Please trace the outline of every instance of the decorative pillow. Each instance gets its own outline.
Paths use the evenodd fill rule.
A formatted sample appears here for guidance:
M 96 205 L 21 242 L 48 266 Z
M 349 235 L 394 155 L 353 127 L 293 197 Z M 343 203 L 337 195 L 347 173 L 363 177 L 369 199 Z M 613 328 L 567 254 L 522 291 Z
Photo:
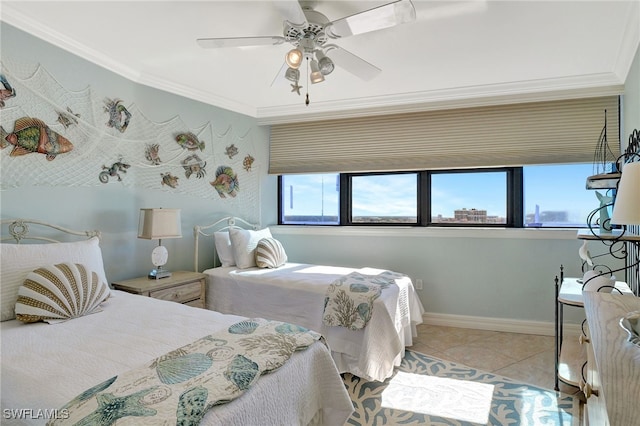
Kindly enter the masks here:
M 110 291 L 106 282 L 100 279 L 97 273 L 80 264 L 64 263 L 39 268 L 28 274 L 23 284 L 19 289 L 15 310 L 17 319 L 24 322 L 32 322 L 43 321 L 51 323 L 79 317 L 93 313 L 99 310 L 99 305 L 110 297 Z
M 97 273 L 101 281 L 108 282 L 104 270 L 103 260 L 98 238 L 94 237 L 90 239 L 76 242 L 40 244 L 0 244 L 0 275 L 1 289 L 0 300 L 1 306 L 0 321 L 15 319 L 15 314 L 14 310 L 18 295 L 18 290 L 30 272 L 42 266 L 66 262 L 83 264 L 87 268 Z
M 230 238 L 228 231 L 221 231 L 217 232 L 214 232 L 215 248 L 222 267 L 227 267 L 236 265 Z
M 237 266 L 241 269 L 243 269 L 256 266 L 255 257 L 255 250 L 259 241 L 263 238 L 271 238 L 272 236 L 268 227 L 257 231 L 234 228 L 230 228 L 229 233 L 234 256 Z
M 259 241 L 255 251 L 256 261 L 256 265 L 261 268 L 276 268 L 283 265 L 288 260 L 284 248 L 280 242 L 274 238 L 264 238 Z

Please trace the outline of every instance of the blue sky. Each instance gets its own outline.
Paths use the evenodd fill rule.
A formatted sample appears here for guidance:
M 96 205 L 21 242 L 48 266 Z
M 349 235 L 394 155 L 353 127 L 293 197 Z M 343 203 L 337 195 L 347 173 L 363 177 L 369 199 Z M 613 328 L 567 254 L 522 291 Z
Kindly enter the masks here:
M 569 167 L 549 166 L 533 166 L 525 167 L 524 177 L 525 185 L 525 214 L 534 213 L 536 203 L 540 206 L 540 211 L 569 211 L 569 222 L 584 222 L 589 212 L 599 205 L 594 191 L 585 189 L 586 177 L 594 173 L 591 163 Z M 503 174 L 491 172 L 479 174 L 456 173 L 443 175 L 433 175 L 432 192 L 433 215 L 441 214 L 446 217 L 451 217 L 455 209 L 468 208 L 486 209 L 489 215 L 504 216 L 506 201 L 502 195 L 506 192 Z M 355 178 L 353 182 L 355 196 L 353 210 L 353 215 L 387 215 L 410 216 L 415 214 L 416 179 L 414 174 L 380 175 Z M 284 177 L 285 204 L 284 211 L 286 215 L 320 215 L 323 210 L 325 215 L 337 215 L 339 194 L 335 174 L 315 174 L 311 175 L 290 175 Z M 290 208 L 289 197 L 291 184 L 293 188 L 293 209 Z

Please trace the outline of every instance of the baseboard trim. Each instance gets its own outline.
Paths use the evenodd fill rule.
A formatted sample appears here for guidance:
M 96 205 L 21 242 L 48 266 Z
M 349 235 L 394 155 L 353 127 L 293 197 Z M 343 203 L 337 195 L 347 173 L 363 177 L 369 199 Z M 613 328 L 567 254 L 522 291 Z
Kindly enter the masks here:
M 424 324 L 474 329 L 540 335 L 555 335 L 555 326 L 554 322 L 531 321 L 500 318 L 469 316 L 435 313 L 424 313 L 423 318 Z M 581 332 L 581 324 L 564 323 L 564 333 L 578 336 Z

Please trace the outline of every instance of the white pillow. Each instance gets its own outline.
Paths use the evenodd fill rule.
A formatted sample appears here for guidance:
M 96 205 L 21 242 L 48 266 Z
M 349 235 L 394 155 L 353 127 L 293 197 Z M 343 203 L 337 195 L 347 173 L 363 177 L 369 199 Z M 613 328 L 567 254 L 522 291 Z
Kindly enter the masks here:
M 0 300 L 1 306 L 0 321 L 15 319 L 15 306 L 18 296 L 18 290 L 30 272 L 42 266 L 67 262 L 82 264 L 92 271 L 96 272 L 101 281 L 108 283 L 104 269 L 103 260 L 98 237 L 94 237 L 90 239 L 77 242 L 41 244 L 0 244 L 0 279 L 1 287 Z
M 256 260 L 256 265 L 260 268 L 276 268 L 285 264 L 288 259 L 284 248 L 280 242 L 274 238 L 264 238 L 259 241 L 255 252 Z
M 257 231 L 234 228 L 230 228 L 229 233 L 234 256 L 237 266 L 241 269 L 243 269 L 256 266 L 255 257 L 255 250 L 259 241 L 263 238 L 271 238 L 272 236 L 268 227 Z
M 23 284 L 19 289 L 18 297 L 15 308 L 17 319 L 28 323 L 42 321 L 52 323 L 80 317 L 100 311 L 100 306 L 110 295 L 110 291 L 106 282 L 100 280 L 97 273 L 80 264 L 68 263 L 63 263 L 39 268 L 29 273 Z
M 219 231 L 214 233 L 215 248 L 222 267 L 236 266 L 236 264 L 231 243 L 230 236 L 228 231 Z

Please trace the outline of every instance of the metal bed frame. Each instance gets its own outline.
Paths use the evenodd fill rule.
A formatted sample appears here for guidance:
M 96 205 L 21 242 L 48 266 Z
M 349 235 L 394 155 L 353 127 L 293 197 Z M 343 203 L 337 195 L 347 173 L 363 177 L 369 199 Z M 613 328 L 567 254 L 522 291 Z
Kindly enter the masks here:
M 234 227 L 245 229 L 256 230 L 260 229 L 260 225 L 251 223 L 243 219 L 232 216 L 228 216 L 218 220 L 215 222 L 208 225 L 197 225 L 193 227 L 194 239 L 194 271 L 199 273 L 199 252 L 200 236 L 211 237 L 217 232 L 228 230 Z M 216 254 L 215 243 L 214 245 L 213 252 L 214 264 L 214 268 L 216 265 Z
M 36 225 L 36 231 L 39 230 L 53 229 L 62 233 L 79 236 L 86 236 L 87 238 L 96 237 L 101 238 L 101 232 L 97 230 L 77 231 L 38 220 L 17 218 L 19 219 L 6 219 L 0 220 L 0 226 L 3 231 L 6 226 L 9 236 L 1 236 L 0 241 L 11 241 L 14 243 L 19 244 L 25 241 L 41 241 L 53 243 L 59 243 L 63 241 L 42 235 L 34 235 L 31 231 L 30 225 Z

